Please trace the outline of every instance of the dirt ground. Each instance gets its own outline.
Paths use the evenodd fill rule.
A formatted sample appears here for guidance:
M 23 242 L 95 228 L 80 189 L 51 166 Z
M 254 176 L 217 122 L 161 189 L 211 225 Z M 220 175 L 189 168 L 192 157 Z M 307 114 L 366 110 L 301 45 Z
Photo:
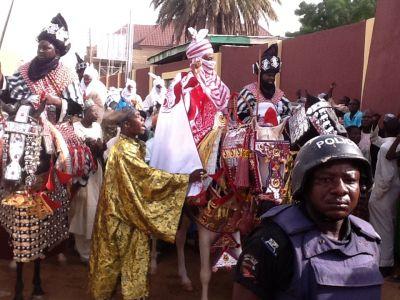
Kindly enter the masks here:
M 42 278 L 43 288 L 46 293 L 44 300 L 83 300 L 90 299 L 87 292 L 87 267 L 79 261 L 78 256 L 71 250 L 66 252 L 68 260 L 66 264 L 62 265 L 53 257 L 47 259 L 43 262 L 42 271 Z M 159 260 L 158 273 L 151 278 L 151 300 L 175 300 L 200 299 L 201 286 L 199 276 L 199 255 L 192 246 L 188 246 L 186 252 L 187 268 L 195 288 L 194 292 L 186 292 L 181 289 L 179 283 L 179 279 L 177 275 L 177 260 L 175 252 L 173 248 L 165 249 Z M 232 285 L 232 274 L 228 271 L 223 270 L 213 274 L 210 285 L 209 300 L 218 300 L 231 299 Z M 0 260 L 0 300 L 11 299 L 13 294 L 15 277 L 15 270 L 9 269 L 9 261 L 4 260 Z M 383 289 L 383 300 L 400 300 L 400 283 L 385 282 Z M 31 284 L 33 273 L 33 268 L 32 264 L 27 264 L 25 270 L 24 276 L 25 284 L 25 298 L 28 299 L 32 288 Z M 116 299 L 122 299 L 120 296 Z

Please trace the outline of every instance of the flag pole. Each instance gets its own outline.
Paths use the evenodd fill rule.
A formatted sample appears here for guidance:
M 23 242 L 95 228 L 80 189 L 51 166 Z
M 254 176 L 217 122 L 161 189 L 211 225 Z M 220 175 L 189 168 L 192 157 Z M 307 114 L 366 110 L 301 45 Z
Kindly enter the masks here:
M 7 17 L 2 33 L 0 40 L 0 49 L 1 49 L 3 42 L 5 34 L 8 24 L 12 10 L 14 2 L 14 0 L 12 0 L 9 11 Z

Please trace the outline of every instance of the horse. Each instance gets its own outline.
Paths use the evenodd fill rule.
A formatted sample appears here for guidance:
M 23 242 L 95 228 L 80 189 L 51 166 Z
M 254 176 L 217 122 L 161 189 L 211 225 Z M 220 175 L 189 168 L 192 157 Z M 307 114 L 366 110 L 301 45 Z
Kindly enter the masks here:
M 239 152 L 252 151 L 252 158 L 256 158 L 255 149 L 250 149 L 250 139 L 255 145 L 255 137 L 272 141 L 278 141 L 283 140 L 283 131 L 285 127 L 286 119 L 281 124 L 275 127 L 264 127 L 258 126 L 249 132 L 250 126 L 243 126 L 239 128 L 231 128 L 225 124 L 217 126 L 208 134 L 200 145 L 198 150 L 204 167 L 211 176 L 205 184 L 206 188 L 198 197 L 188 197 L 176 237 L 176 242 L 178 261 L 178 271 L 182 287 L 188 291 L 193 290 L 192 282 L 188 276 L 185 261 L 184 248 L 187 232 L 192 219 L 197 226 L 198 230 L 200 261 L 200 277 L 202 288 L 202 300 L 208 299 L 209 283 L 211 279 L 211 274 L 221 268 L 230 268 L 235 265 L 241 252 L 239 228 L 243 226 L 243 211 L 248 211 L 252 205 L 253 199 L 247 199 L 250 194 L 254 192 L 253 187 L 248 184 L 239 188 L 235 183 L 235 176 L 229 168 L 233 163 L 237 168 L 239 157 L 232 157 L 232 153 L 239 153 L 235 147 L 242 147 L 246 138 L 249 148 Z M 157 267 L 157 253 L 155 240 L 153 239 L 151 257 L 151 273 L 155 275 Z M 202 144 L 213 150 L 206 160 L 203 154 Z M 216 259 L 211 263 L 211 252 L 215 253 Z M 257 158 L 263 166 L 263 159 Z M 263 186 L 260 177 L 259 187 Z M 243 172 L 239 170 L 237 174 Z
M 333 133 L 345 135 L 345 130 L 337 118 L 331 105 L 324 100 L 308 95 L 306 105 L 293 106 L 291 116 L 283 119 L 277 126 L 261 126 L 256 122 L 246 126 L 234 126 L 223 134 L 218 150 L 219 155 L 224 162 L 224 168 L 225 183 L 228 183 L 229 189 L 222 197 L 228 195 L 230 191 L 235 191 L 228 202 L 237 213 L 230 213 L 223 215 L 223 222 L 228 226 L 217 228 L 208 220 L 213 217 L 209 210 L 219 210 L 212 202 L 212 193 L 206 193 L 203 198 L 197 202 L 192 199 L 187 207 L 195 208 L 200 217 L 194 218 L 198 229 L 200 258 L 201 262 L 200 275 L 202 290 L 201 300 L 208 300 L 208 289 L 212 271 L 216 271 L 217 267 L 211 267 L 211 251 L 221 237 L 226 237 L 220 229 L 229 227 L 228 239 L 233 249 L 228 257 L 237 258 L 241 253 L 239 228 L 243 235 L 247 233 L 255 226 L 258 215 L 262 215 L 266 208 L 289 201 L 289 195 L 290 165 L 293 160 L 293 153 L 307 141 L 316 135 Z M 176 236 L 176 243 L 178 259 L 178 272 L 183 288 L 189 291 L 193 289 L 192 283 L 187 274 L 184 251 L 186 236 L 190 223 L 189 214 L 192 220 L 195 214 L 191 213 L 186 209 Z M 251 154 L 248 159 L 253 159 L 255 168 L 249 167 L 249 162 L 239 157 L 231 157 L 232 153 L 242 153 L 248 149 Z M 157 255 L 154 239 L 153 241 L 151 260 L 151 272 L 155 274 L 157 265 L 156 261 Z M 247 149 L 242 149 L 246 131 L 249 136 Z M 243 168 L 247 174 L 241 179 Z M 243 201 L 247 196 L 249 201 Z M 209 184 L 209 189 L 214 188 Z
M 41 284 L 40 268 L 41 260 L 45 258 L 45 252 L 68 237 L 68 213 L 72 180 L 83 179 L 96 167 L 89 148 L 74 134 L 71 124 L 67 123 L 56 125 L 51 124 L 47 119 L 43 104 L 40 109 L 36 110 L 28 103 L 18 103 L 14 105 L 3 105 L 8 111 L 0 111 L 0 138 L 2 149 L 0 165 L 2 176 L 0 194 L 0 223 L 11 236 L 13 247 L 14 258 L 17 262 L 16 270 L 17 274 L 14 300 L 23 300 L 23 263 L 34 261 L 34 270 L 32 299 L 41 299 L 44 294 Z

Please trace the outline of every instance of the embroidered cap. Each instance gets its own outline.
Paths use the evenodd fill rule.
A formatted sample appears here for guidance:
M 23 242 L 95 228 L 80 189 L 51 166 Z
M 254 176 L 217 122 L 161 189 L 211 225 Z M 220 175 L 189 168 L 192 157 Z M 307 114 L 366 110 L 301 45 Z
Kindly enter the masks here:
M 258 72 L 261 68 L 261 72 L 271 73 L 275 73 L 275 74 L 280 72 L 280 68 L 282 64 L 279 57 L 278 56 L 278 48 L 277 44 L 273 44 L 266 50 L 265 50 L 261 58 L 261 67 L 257 61 L 253 66 L 253 73 L 258 74 Z
M 50 24 L 44 27 L 42 31 L 37 38 L 37 41 L 46 40 L 53 44 L 60 52 L 60 56 L 64 56 L 69 50 L 71 46 L 69 36 L 67 23 L 60 13 L 59 13 L 51 20 Z

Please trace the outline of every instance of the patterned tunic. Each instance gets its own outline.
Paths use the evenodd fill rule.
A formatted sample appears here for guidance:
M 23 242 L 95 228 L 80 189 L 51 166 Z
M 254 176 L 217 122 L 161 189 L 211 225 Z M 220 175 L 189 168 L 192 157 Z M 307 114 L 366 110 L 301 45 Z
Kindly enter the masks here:
M 261 91 L 257 91 L 257 82 L 252 83 L 247 85 L 240 91 L 238 98 L 237 107 L 237 113 L 240 120 L 244 123 L 249 123 L 251 117 L 249 105 L 255 114 L 256 108 L 256 103 L 271 103 L 274 105 L 278 115 L 282 118 L 290 114 L 289 105 L 289 100 L 284 97 L 284 92 L 277 88 L 275 93 L 272 99 L 266 99 Z M 258 96 L 258 101 L 256 100 Z
M 47 111 L 49 119 L 53 124 L 63 121 L 64 117 L 68 115 L 80 114 L 83 107 L 83 98 L 79 86 L 79 82 L 76 74 L 60 63 L 56 69 L 51 71 L 43 78 L 33 82 L 28 78 L 29 62 L 20 68 L 14 75 L 5 77 L 2 89 L 0 92 L 0 100 L 5 103 L 14 104 L 22 101 L 32 103 L 34 107 L 38 107 L 41 98 L 48 94 L 60 97 L 64 101 L 62 106 L 59 110 L 52 106 L 47 106 Z

